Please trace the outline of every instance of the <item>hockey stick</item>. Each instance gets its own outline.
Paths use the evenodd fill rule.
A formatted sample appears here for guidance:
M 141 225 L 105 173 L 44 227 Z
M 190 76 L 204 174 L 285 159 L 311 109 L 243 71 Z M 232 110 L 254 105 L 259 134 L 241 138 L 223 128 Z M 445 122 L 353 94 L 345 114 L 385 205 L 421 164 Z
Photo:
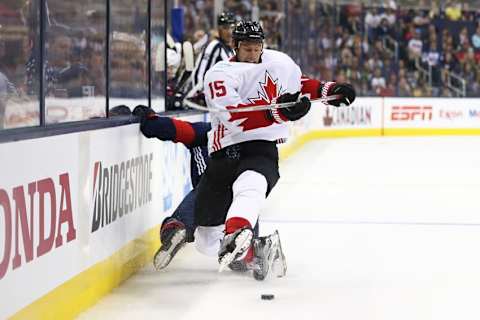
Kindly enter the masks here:
M 213 108 L 204 107 L 186 99 L 183 100 L 184 105 L 190 108 L 197 110 L 210 112 L 214 113 L 229 112 L 227 113 L 250 112 L 266 110 L 271 110 L 291 107 L 298 102 L 297 101 L 293 102 L 282 103 L 278 103 L 266 105 L 254 106 L 248 107 L 227 109 Z M 311 102 L 326 102 L 340 99 L 343 97 L 340 95 L 334 95 L 316 99 L 311 100 Z
M 185 69 L 182 74 L 180 78 L 176 83 L 174 91 L 177 92 L 183 92 L 183 88 L 193 71 L 194 67 L 194 56 L 192 44 L 187 41 L 183 43 L 182 47 L 183 59 L 184 59 Z

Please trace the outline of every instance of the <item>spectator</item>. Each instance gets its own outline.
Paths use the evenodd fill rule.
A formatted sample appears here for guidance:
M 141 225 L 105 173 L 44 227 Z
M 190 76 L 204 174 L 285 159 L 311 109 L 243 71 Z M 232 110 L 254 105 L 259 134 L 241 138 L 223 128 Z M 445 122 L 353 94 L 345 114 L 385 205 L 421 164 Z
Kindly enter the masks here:
M 423 82 L 424 81 L 419 81 L 417 85 L 413 87 L 412 93 L 414 97 L 421 97 L 425 96 L 425 86 Z
M 478 62 L 476 57 L 475 52 L 472 46 L 469 46 L 467 50 L 466 56 L 465 58 L 465 62 L 466 64 L 470 64 L 473 66 L 475 66 Z
M 321 44 L 323 49 L 330 49 L 332 46 L 332 41 L 330 37 L 328 35 L 325 30 L 322 29 L 320 33 Z
M 362 93 L 360 94 L 366 96 L 371 96 L 375 95 L 375 91 L 374 93 L 369 86 L 367 81 L 363 81 L 361 84 L 360 90 L 358 90 Z
M 390 6 L 386 8 L 384 13 L 381 16 L 381 20 L 386 19 L 389 26 L 391 27 L 395 25 L 396 21 L 396 15 L 393 8 Z
M 453 97 L 452 93 L 451 92 L 448 88 L 449 87 L 444 86 L 446 87 L 443 87 L 440 95 L 442 97 Z
M 376 8 L 371 8 L 373 9 L 368 10 L 365 17 L 365 28 L 367 31 L 367 35 L 369 40 L 372 41 L 376 38 L 376 28 L 379 26 L 381 18 L 379 14 L 378 13 Z
M 338 60 L 337 56 L 332 54 L 332 50 L 330 48 L 326 50 L 325 55 L 325 65 L 328 69 L 333 70 L 336 68 L 338 61 Z
M 470 45 L 470 41 L 467 27 L 463 27 L 460 32 L 459 37 L 459 47 L 463 47 L 466 45 Z
M 388 57 L 388 58 L 384 60 L 383 73 L 383 74 L 387 75 L 394 74 L 392 73 L 397 74 L 398 72 L 398 64 L 396 63 L 395 62 L 393 58 Z
M 480 22 L 477 26 L 476 31 L 472 36 L 471 39 L 474 50 L 479 51 L 480 51 Z
M 181 61 L 181 57 L 179 53 L 178 53 L 173 49 L 167 48 L 167 80 L 171 80 L 174 78 Z
M 380 95 L 381 90 L 385 89 L 386 87 L 386 81 L 384 77 L 382 76 L 380 68 L 376 68 L 375 71 L 374 75 L 371 81 L 371 86 L 373 91 L 378 95 Z
M 478 67 L 475 72 L 475 78 L 471 85 L 471 90 L 470 95 L 474 97 L 480 97 L 480 70 Z
M 410 61 L 411 67 L 413 70 L 414 61 L 419 58 L 420 58 L 422 53 L 423 43 L 421 39 L 420 38 L 420 32 L 416 31 L 413 38 L 408 42 L 408 56 Z
M 343 26 L 338 25 L 335 29 L 335 33 L 334 37 L 335 39 L 335 44 L 336 48 L 342 48 L 347 42 L 349 38 L 349 34 L 347 30 L 342 27 Z
M 7 103 L 8 99 L 13 96 L 18 96 L 18 92 L 13 83 L 11 83 L 5 75 L 1 72 L 0 73 L 0 129 L 3 129 L 5 125 L 5 119 L 4 119 L 6 111 Z
M 351 34 L 352 35 L 361 33 L 362 31 L 362 25 L 359 16 L 349 16 L 347 20 L 347 29 L 350 35 Z
M 463 43 L 465 44 L 455 53 L 455 57 L 456 57 L 460 64 L 460 65 L 464 65 L 466 62 L 468 58 L 468 52 L 471 51 L 473 52 L 473 48 L 467 43 Z
M 445 52 L 442 58 L 442 64 L 444 68 L 452 72 L 459 72 L 459 63 L 455 56 L 453 55 L 451 51 L 446 51 L 448 52 Z
M 404 77 L 400 77 L 399 83 L 398 86 L 398 96 L 403 97 L 407 97 L 412 96 L 412 90 L 406 78 Z
M 432 81 L 435 86 L 441 85 L 440 84 L 440 53 L 437 49 L 437 45 L 435 41 L 429 45 L 429 51 L 425 53 L 424 58 L 428 65 L 431 69 L 432 75 Z
M 435 42 L 437 45 L 438 47 L 438 42 L 437 31 L 434 25 L 432 23 L 428 28 L 428 32 L 427 43 L 430 43 Z
M 421 28 L 427 26 L 431 22 L 429 16 L 428 18 L 428 13 L 427 11 L 419 10 L 416 13 L 414 19 L 413 17 L 413 21 L 414 25 L 418 28 Z
M 346 72 L 347 82 L 351 83 L 355 88 L 359 88 L 361 87 L 362 77 L 361 73 L 358 69 L 358 63 L 355 63 L 356 56 L 353 59 L 352 67 L 346 70 Z
M 385 88 L 380 89 L 380 96 L 386 97 L 390 97 L 397 96 L 397 76 L 395 73 L 391 73 L 388 80 L 388 83 Z
M 385 37 L 390 36 L 392 35 L 392 31 L 391 26 L 388 21 L 387 18 L 382 18 L 380 23 L 378 27 L 376 29 L 376 34 L 379 39 L 383 39 Z
M 194 34 L 193 35 L 193 45 L 194 53 L 197 55 L 204 49 L 208 42 L 209 37 L 207 33 L 203 30 L 196 30 Z
M 476 74 L 475 69 L 473 64 L 469 63 L 465 63 L 463 67 L 463 73 L 465 81 L 466 79 L 467 88 L 469 95 L 470 97 L 472 93 L 473 82 L 474 83 L 476 78 Z

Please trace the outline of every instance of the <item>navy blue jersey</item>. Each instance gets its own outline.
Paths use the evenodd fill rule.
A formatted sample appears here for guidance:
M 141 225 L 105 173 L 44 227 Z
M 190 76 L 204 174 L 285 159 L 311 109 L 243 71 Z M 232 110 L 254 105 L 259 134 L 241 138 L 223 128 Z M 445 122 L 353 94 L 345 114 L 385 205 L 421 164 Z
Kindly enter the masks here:
M 199 181 L 201 176 L 206 169 L 207 165 L 208 154 L 208 150 L 206 146 L 197 146 L 189 149 L 191 156 L 190 166 L 191 172 L 191 176 L 192 186 L 195 188 Z
M 191 156 L 191 161 L 190 165 L 192 186 L 195 188 L 207 166 L 208 155 L 207 142 L 208 142 L 207 133 L 211 128 L 210 122 L 195 122 L 191 123 L 186 121 L 153 115 L 142 120 L 140 128 L 143 134 L 149 138 L 155 137 L 163 141 L 170 141 L 182 143 L 189 149 Z
M 207 165 L 208 158 L 207 137 L 207 132 L 211 129 L 210 122 L 199 122 L 191 124 L 195 132 L 195 139 L 193 144 L 184 144 L 189 149 L 191 156 L 191 160 L 190 165 L 192 186 L 195 188 L 199 181 L 201 176 L 206 169 Z

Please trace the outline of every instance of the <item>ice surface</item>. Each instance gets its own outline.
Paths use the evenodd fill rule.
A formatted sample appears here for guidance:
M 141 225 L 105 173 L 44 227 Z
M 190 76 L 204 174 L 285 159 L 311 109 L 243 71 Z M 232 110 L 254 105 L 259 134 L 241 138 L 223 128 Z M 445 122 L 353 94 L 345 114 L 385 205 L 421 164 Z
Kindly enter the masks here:
M 480 137 L 437 137 L 411 138 L 373 138 L 322 140 L 308 144 L 294 156 L 281 164 L 281 179 L 271 195 L 261 218 L 261 235 L 279 229 L 288 265 L 287 277 L 283 278 L 269 278 L 263 282 L 258 282 L 248 275 L 241 275 L 228 271 L 219 274 L 216 259 L 205 257 L 196 252 L 192 246 L 188 247 L 163 271 L 157 273 L 150 264 L 78 318 L 83 319 L 220 319 L 224 320 L 281 319 L 346 319 L 424 320 L 429 319 L 480 319 L 479 299 L 480 290 Z M 275 294 L 274 301 L 261 300 L 261 294 Z

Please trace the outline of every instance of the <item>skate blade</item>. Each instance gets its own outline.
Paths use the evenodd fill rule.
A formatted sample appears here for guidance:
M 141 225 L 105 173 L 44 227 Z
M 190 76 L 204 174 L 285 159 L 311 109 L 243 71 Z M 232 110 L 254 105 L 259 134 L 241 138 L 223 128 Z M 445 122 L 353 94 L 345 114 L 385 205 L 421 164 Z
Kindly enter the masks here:
M 161 270 L 168 266 L 171 261 L 175 255 L 181 248 L 185 244 L 186 236 L 186 230 L 181 230 L 175 234 L 172 238 L 170 242 L 171 242 L 169 248 L 166 250 L 162 250 L 163 245 L 157 252 L 154 257 L 153 263 L 156 270 Z
M 218 271 L 220 273 L 232 262 L 234 261 L 237 254 L 240 250 L 245 249 L 244 247 L 247 242 L 251 242 L 251 240 L 253 236 L 253 232 L 248 229 L 246 229 L 240 233 L 235 240 L 236 247 L 235 247 L 234 251 L 230 253 L 226 253 L 220 260 L 220 265 Z
M 273 264 L 273 268 L 277 277 L 280 278 L 285 276 L 287 271 L 287 265 L 285 255 L 284 256 L 279 234 L 277 229 L 275 233 L 277 240 L 277 253 L 278 257 L 275 258 Z
M 273 269 L 276 276 L 278 278 L 284 277 L 286 274 L 287 269 L 284 256 L 283 258 L 278 258 L 274 260 L 273 265 Z

